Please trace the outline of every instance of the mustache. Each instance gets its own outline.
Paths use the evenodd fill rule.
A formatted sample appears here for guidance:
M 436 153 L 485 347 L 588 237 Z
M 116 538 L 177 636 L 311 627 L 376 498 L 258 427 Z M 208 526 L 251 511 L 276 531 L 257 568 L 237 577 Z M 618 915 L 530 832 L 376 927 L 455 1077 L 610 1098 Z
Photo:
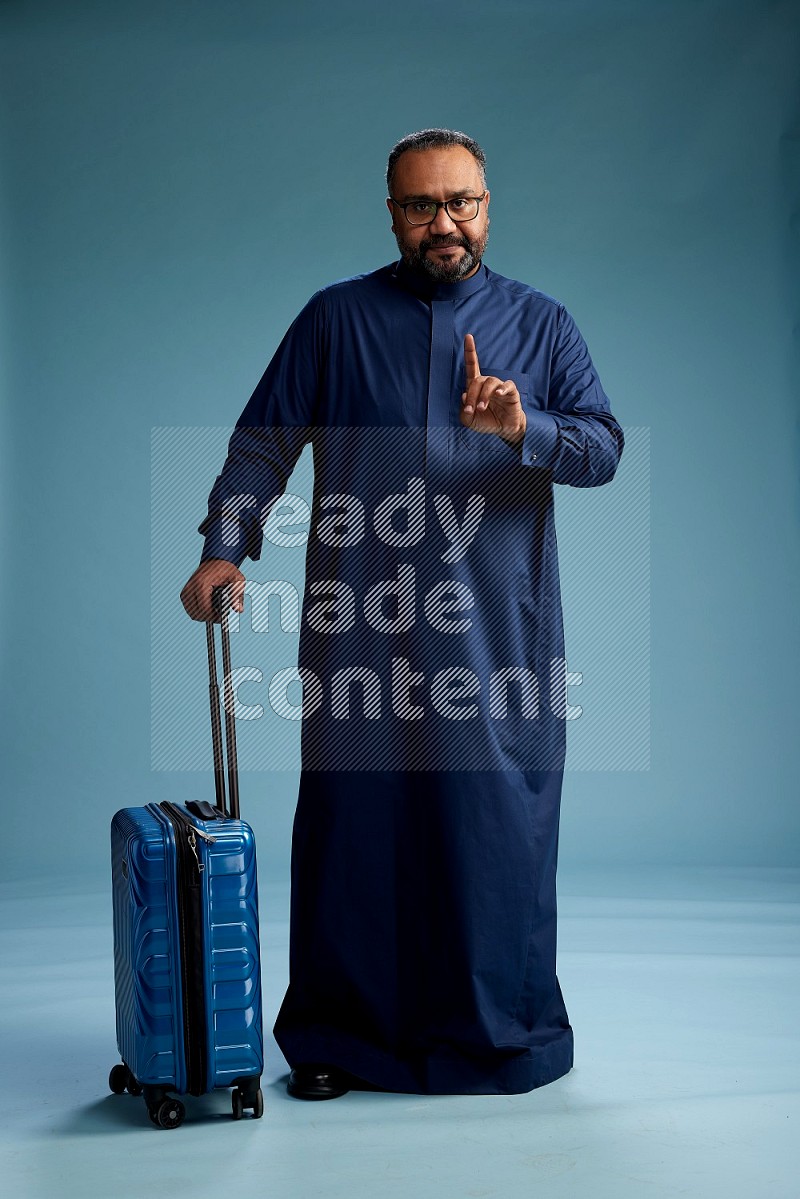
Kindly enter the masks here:
M 469 244 L 463 237 L 459 238 L 454 235 L 446 237 L 424 239 L 420 244 L 420 249 L 424 251 L 430 248 L 440 248 L 448 246 L 469 248 Z

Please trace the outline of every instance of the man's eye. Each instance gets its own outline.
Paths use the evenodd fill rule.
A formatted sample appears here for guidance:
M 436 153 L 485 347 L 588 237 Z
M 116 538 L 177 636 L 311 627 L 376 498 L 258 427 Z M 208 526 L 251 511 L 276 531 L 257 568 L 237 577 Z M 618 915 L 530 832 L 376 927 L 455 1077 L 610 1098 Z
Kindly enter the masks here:
M 467 206 L 467 202 L 466 198 L 457 198 L 450 201 L 450 206 L 457 211 L 462 209 Z
M 422 202 L 417 202 L 412 205 L 412 210 L 419 214 L 423 214 L 427 213 L 431 210 L 432 206 L 431 204 Z

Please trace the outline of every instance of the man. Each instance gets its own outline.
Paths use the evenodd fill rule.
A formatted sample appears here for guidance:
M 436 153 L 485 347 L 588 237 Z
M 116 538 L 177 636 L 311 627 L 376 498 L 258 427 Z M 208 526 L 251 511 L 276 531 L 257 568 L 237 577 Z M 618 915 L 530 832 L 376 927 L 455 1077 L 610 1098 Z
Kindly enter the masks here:
M 597 486 L 612 480 L 625 442 L 576 325 L 561 302 L 484 266 L 489 220 L 484 151 L 463 133 L 433 128 L 407 136 L 390 153 L 386 184 L 400 261 L 322 288 L 310 299 L 285 336 L 236 426 L 225 465 L 211 492 L 201 563 L 181 594 L 190 617 L 209 620 L 211 587 L 230 583 L 237 611 L 243 610 L 242 559 L 260 557 L 263 522 L 307 441 L 313 445 L 315 481 L 299 654 L 303 685 L 302 768 L 293 832 L 290 983 L 273 1031 L 292 1069 L 288 1090 L 299 1099 L 331 1099 L 355 1087 L 412 1093 L 519 1093 L 546 1084 L 571 1070 L 574 1040 L 556 973 L 556 859 L 565 740 L 566 678 L 551 484 Z

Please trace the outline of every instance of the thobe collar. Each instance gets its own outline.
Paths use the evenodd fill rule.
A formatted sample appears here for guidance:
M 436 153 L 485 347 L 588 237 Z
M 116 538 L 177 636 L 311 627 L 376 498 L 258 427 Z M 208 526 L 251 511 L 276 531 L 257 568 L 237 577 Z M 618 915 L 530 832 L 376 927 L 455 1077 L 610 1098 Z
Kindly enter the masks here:
M 393 266 L 392 277 L 395 281 L 423 299 L 432 300 L 459 300 L 471 295 L 483 288 L 488 281 L 487 267 L 482 263 L 473 275 L 465 279 L 449 282 L 439 282 L 412 270 L 400 259 Z

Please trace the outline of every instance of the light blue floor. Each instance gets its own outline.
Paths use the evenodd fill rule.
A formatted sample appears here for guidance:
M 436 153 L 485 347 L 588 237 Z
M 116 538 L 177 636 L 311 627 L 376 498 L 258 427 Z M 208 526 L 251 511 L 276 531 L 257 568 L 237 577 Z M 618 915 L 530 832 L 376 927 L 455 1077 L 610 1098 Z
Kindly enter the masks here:
M 121 1199 L 150 1196 L 407 1199 L 470 1197 L 608 1199 L 689 1196 L 705 1199 L 797 1199 L 800 1194 L 800 971 L 798 967 L 799 871 L 753 869 L 570 873 L 559 870 L 559 977 L 575 1035 L 575 1068 L 568 1076 L 529 1094 L 509 1097 L 422 1097 L 361 1093 L 314 1105 L 285 1095 L 286 1063 L 268 1037 L 264 1119 L 230 1121 L 228 1093 L 187 1101 L 187 1121 L 178 1131 L 160 1132 L 150 1127 L 142 1100 L 107 1093 L 108 1068 L 116 1061 L 109 893 L 80 894 L 66 883 L 37 889 L 7 884 L 0 888 L 0 1001 L 2 1005 L 2 1188 L 7 1196 Z M 266 1020 L 270 1028 L 286 982 L 288 896 L 284 887 L 261 885 L 261 903 Z

